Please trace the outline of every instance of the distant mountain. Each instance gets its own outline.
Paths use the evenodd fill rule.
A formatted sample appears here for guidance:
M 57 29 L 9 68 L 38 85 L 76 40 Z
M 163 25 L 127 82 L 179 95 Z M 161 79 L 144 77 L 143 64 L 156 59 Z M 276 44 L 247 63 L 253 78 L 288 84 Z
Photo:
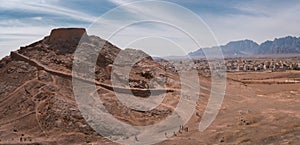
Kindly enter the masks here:
M 260 46 L 255 42 L 251 40 L 243 40 L 241 41 L 236 41 L 230 42 L 224 46 L 221 46 L 221 47 L 223 54 L 230 55 L 253 55 L 258 47 Z
M 245 57 L 249 56 L 266 55 L 276 55 L 295 54 L 300 53 L 300 38 L 289 36 L 282 38 L 277 38 L 273 41 L 267 41 L 263 43 L 260 45 L 255 42 L 251 40 L 247 40 L 233 41 L 230 42 L 225 45 L 220 46 L 224 56 L 227 57 Z M 194 57 L 205 57 L 203 50 L 204 49 L 211 49 L 209 48 L 202 48 L 190 53 L 189 52 L 189 56 Z
M 277 39 L 277 38 L 273 41 L 267 41 L 261 44 L 258 50 L 258 53 L 261 54 L 287 54 L 296 53 L 300 53 L 300 36 L 299 38 L 295 37 L 288 36 L 288 37 L 281 38 Z

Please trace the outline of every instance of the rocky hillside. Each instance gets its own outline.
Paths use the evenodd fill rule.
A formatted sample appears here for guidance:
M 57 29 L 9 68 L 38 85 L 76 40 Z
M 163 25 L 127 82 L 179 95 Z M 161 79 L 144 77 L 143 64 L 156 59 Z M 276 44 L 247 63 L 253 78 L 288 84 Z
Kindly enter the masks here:
M 221 49 L 225 57 L 245 57 L 258 56 L 268 55 L 266 56 L 275 55 L 296 54 L 300 53 L 300 38 L 298 38 L 289 36 L 282 38 L 276 39 L 272 41 L 267 41 L 261 44 L 260 45 L 255 42 L 251 40 L 232 41 L 225 45 L 220 46 Z M 190 56 L 195 57 L 203 57 L 205 56 L 203 50 L 204 49 L 211 49 L 209 48 L 205 48 L 189 53 Z
M 104 103 L 105 108 L 118 119 L 136 125 L 141 125 L 150 124 L 164 118 L 172 112 L 172 108 L 165 106 L 172 106 L 172 104 L 162 106 L 147 112 L 136 111 L 128 108 L 119 101 L 114 94 L 114 89 L 111 85 L 111 76 L 115 75 L 119 82 L 129 80 L 129 85 L 120 83 L 117 87 L 121 92 L 125 90 L 131 90 L 138 97 L 147 97 L 150 91 L 157 91 L 157 97 L 159 97 L 165 83 L 168 89 L 165 89 L 168 97 L 177 97 L 175 90 L 179 85 L 176 86 L 177 78 L 175 73 L 166 69 L 165 67 L 153 61 L 151 57 L 143 52 L 132 49 L 122 50 L 107 41 L 95 36 L 87 36 L 85 29 L 71 28 L 61 28 L 53 30 L 50 35 L 39 41 L 11 53 L 11 55 L 4 58 L 0 61 L 0 144 L 82 144 L 96 142 L 103 144 L 114 144 L 106 139 L 98 135 L 85 121 L 78 109 L 72 89 L 72 72 L 74 53 L 77 47 L 82 47 L 85 52 L 77 52 L 88 54 L 88 59 L 97 57 L 96 67 L 94 72 L 95 76 L 95 80 L 85 80 L 86 78 L 82 73 L 81 79 L 96 85 L 99 96 Z M 112 75 L 112 64 L 120 52 L 127 55 L 128 59 L 134 56 L 141 56 L 145 57 L 133 65 L 135 69 L 131 69 L 129 78 L 122 76 L 122 72 L 114 72 Z M 99 49 L 100 46 L 102 48 L 98 57 L 92 50 Z M 126 66 L 126 60 L 124 64 L 118 64 L 124 68 L 132 66 Z

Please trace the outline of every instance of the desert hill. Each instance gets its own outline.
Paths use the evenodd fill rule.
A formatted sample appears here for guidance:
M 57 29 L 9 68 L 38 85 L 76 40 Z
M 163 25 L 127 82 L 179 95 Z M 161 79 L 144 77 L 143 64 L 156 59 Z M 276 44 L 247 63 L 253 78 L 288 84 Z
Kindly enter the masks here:
M 150 56 L 141 51 L 133 49 L 122 50 L 107 41 L 95 36 L 87 36 L 85 29 L 77 28 L 60 28 L 52 30 L 50 35 L 39 41 L 11 53 L 11 55 L 4 58 L 0 61 L 0 72 L 1 76 L 0 93 L 0 143 L 19 144 L 37 143 L 48 144 L 59 144 L 99 142 L 112 144 L 112 143 L 98 135 L 85 121 L 78 109 L 74 96 L 72 88 L 72 69 L 74 54 L 77 47 L 84 47 L 86 51 L 78 53 L 86 53 L 90 58 L 98 56 L 91 50 L 103 46 L 97 59 L 95 71 L 95 80 L 85 80 L 97 85 L 98 92 L 108 110 L 120 120 L 136 125 L 150 124 L 162 119 L 172 112 L 172 107 L 161 106 L 148 112 L 141 112 L 132 110 L 120 103 L 114 95 L 111 79 L 112 64 L 119 53 L 127 56 L 127 60 L 118 65 L 125 69 L 127 64 L 133 60 L 133 56 L 139 56 L 144 58 L 134 64 L 129 76 L 129 87 L 121 83 L 117 88 L 122 94 L 122 90 L 130 90 L 138 97 L 148 97 L 150 90 L 159 91 L 164 91 L 163 86 L 164 80 L 167 80 L 166 86 L 170 88 L 167 92 L 171 97 L 176 96 L 176 89 L 179 85 L 175 81 L 177 78 L 176 74 L 153 60 Z M 112 74 L 121 82 L 128 78 L 122 76 L 122 72 L 116 72 Z M 86 79 L 83 73 L 80 79 Z

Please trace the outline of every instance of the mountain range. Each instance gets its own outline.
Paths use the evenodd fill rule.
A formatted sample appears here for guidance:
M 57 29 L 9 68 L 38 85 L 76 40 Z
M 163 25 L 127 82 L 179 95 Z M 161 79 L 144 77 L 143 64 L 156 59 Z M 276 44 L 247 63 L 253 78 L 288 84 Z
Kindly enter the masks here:
M 247 40 L 233 41 L 232 41 L 224 45 L 219 46 L 221 49 L 223 53 L 224 57 L 242 57 L 263 56 L 278 56 L 291 55 L 295 55 L 300 54 L 300 37 L 296 38 L 298 37 L 287 36 L 282 38 L 277 38 L 272 41 L 269 40 L 264 42 L 259 45 L 259 44 L 251 40 L 245 39 Z M 211 49 L 209 48 L 201 48 L 193 52 L 189 53 L 189 56 L 194 57 L 205 57 L 205 55 L 203 49 Z M 212 47 L 210 48 L 214 48 L 216 47 Z

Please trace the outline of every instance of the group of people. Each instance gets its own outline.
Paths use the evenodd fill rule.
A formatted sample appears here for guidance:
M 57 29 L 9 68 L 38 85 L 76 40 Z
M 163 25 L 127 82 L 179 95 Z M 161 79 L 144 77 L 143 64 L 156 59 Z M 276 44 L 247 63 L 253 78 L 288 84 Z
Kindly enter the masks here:
M 182 133 L 183 131 L 188 132 L 189 130 L 189 128 L 187 127 L 185 127 L 182 125 L 179 126 L 179 131 L 177 132 Z M 165 132 L 165 137 L 168 138 L 168 134 L 169 133 Z M 137 136 L 135 136 L 135 141 L 139 141 L 139 140 Z M 176 132 L 174 130 L 173 135 L 173 136 L 177 136 Z

